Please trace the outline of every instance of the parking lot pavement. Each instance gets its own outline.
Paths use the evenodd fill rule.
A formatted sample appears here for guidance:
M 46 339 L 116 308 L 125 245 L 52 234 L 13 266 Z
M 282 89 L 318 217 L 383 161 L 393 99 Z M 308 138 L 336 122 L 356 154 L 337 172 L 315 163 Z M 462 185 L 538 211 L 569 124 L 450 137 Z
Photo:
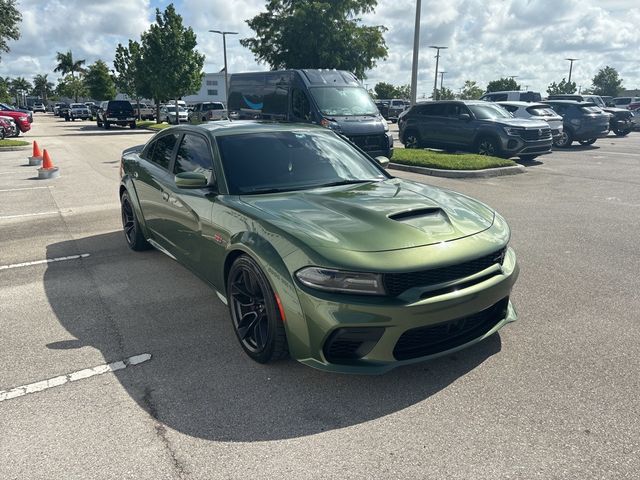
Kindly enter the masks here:
M 578 147 L 543 157 L 528 165 L 526 174 L 492 179 L 453 180 L 392 171 L 396 175 L 461 191 L 492 205 L 508 219 L 522 271 L 513 295 L 520 319 L 484 342 L 451 356 L 374 377 L 335 375 L 316 371 L 289 360 L 268 367 L 251 362 L 238 346 L 225 308 L 200 280 L 157 251 L 134 253 L 127 249 L 121 231 L 117 193 L 120 150 L 146 141 L 152 134 L 139 130 L 101 130 L 86 122 L 70 124 L 38 114 L 29 137 L 50 151 L 63 176 L 51 181 L 34 181 L 35 167 L 25 167 L 27 152 L 0 152 L 0 390 L 6 390 L 149 353 L 150 361 L 20 396 L 0 401 L 0 464 L 3 478 L 249 478 L 342 479 L 437 478 L 460 479 L 636 478 L 640 467 L 640 369 L 639 281 L 640 132 L 623 139 L 601 139 L 591 148 Z

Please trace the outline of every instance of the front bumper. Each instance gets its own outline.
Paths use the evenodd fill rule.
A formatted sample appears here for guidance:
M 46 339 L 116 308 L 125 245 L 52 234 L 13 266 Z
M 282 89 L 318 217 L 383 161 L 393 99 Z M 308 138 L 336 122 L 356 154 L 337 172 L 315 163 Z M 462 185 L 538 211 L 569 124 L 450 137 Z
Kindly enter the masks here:
M 519 136 L 513 135 L 509 135 L 501 138 L 501 151 L 511 156 L 515 156 L 523 154 L 531 154 L 540 155 L 550 153 L 552 152 L 553 135 L 537 140 L 526 140 Z
M 305 365 L 324 370 L 343 373 L 380 374 L 398 366 L 420 362 L 455 352 L 479 342 L 496 332 L 505 325 L 517 319 L 516 311 L 508 298 L 519 273 L 519 269 L 514 251 L 508 247 L 502 265 L 496 264 L 487 269 L 465 278 L 447 284 L 448 288 L 434 286 L 423 289 L 416 287 L 396 297 L 373 297 L 339 294 L 327 294 L 296 284 L 295 288 L 308 330 L 306 352 L 291 351 L 292 356 Z M 423 355 L 418 344 L 418 354 L 407 355 L 399 352 L 400 341 L 417 329 L 446 328 L 474 316 L 501 305 L 501 309 L 481 328 L 460 336 L 450 335 L 444 347 Z M 367 352 L 361 358 L 332 360 L 328 358 L 327 345 L 335 336 L 335 332 L 349 329 L 373 329 L 379 333 L 379 338 L 366 348 Z

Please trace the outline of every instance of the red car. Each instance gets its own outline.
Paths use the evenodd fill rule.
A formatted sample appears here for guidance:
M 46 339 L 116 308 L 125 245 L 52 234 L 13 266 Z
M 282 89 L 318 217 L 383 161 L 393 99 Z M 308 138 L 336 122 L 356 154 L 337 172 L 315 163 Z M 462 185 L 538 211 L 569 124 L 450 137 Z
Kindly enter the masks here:
M 16 136 L 21 132 L 24 133 L 31 129 L 31 125 L 29 121 L 29 117 L 27 113 L 17 111 L 7 110 L 1 110 L 0 115 L 9 117 L 13 118 L 15 122 L 18 129 Z
M 636 102 L 638 101 L 634 102 L 631 102 L 627 107 L 628 109 L 633 111 L 639 109 L 640 107 L 640 102 Z

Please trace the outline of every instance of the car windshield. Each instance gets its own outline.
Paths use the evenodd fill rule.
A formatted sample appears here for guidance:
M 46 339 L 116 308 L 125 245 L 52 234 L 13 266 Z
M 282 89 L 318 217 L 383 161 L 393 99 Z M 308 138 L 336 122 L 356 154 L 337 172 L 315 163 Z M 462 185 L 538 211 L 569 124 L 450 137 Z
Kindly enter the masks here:
M 591 113 L 601 113 L 603 112 L 599 107 L 594 105 L 589 105 L 591 106 L 583 106 L 579 108 L 584 112 Z
M 377 116 L 379 112 L 366 90 L 360 87 L 315 87 L 310 89 L 311 94 L 315 100 L 320 110 L 324 115 L 333 116 L 348 116 L 371 115 Z
M 497 105 L 489 103 L 485 105 L 477 104 L 473 104 L 467 105 L 477 119 L 484 120 L 496 119 L 503 118 L 512 118 L 513 116 L 508 111 L 501 107 Z
M 86 108 L 86 105 L 78 103 L 73 103 L 75 104 L 71 104 L 71 108 Z
M 175 107 L 166 107 L 168 112 L 172 112 L 175 113 Z M 185 112 L 186 110 L 186 109 L 182 107 L 178 107 L 178 112 Z
M 203 110 L 223 110 L 224 108 L 224 106 L 220 103 L 210 103 L 208 104 L 203 104 Z
M 301 130 L 253 133 L 221 136 L 217 138 L 229 193 L 236 195 L 270 193 L 282 191 L 305 190 L 314 188 L 381 181 L 389 177 L 385 172 L 346 141 L 329 131 L 310 132 Z

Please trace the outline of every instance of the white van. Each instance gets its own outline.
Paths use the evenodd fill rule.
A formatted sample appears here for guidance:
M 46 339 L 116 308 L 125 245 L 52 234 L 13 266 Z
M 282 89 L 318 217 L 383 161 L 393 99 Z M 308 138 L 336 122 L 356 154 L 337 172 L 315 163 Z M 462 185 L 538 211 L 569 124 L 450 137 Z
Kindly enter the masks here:
M 501 91 L 499 92 L 494 92 L 486 93 L 479 99 L 482 100 L 491 102 L 508 101 L 542 102 L 542 97 L 539 92 L 529 91 Z

